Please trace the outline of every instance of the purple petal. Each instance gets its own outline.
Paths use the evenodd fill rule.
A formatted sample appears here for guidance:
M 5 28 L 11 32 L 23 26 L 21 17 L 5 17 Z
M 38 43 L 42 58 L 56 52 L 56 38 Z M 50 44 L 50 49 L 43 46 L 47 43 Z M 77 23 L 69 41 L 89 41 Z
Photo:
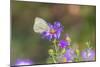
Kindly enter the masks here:
M 66 51 L 65 55 L 64 55 L 67 59 L 67 61 L 71 61 L 74 60 L 75 56 L 75 53 L 73 49 L 69 48 L 67 48 Z
M 57 32 L 57 39 L 59 39 L 61 34 L 61 32 Z
M 15 65 L 32 65 L 32 61 L 28 59 L 26 60 L 21 60 L 19 59 L 17 60 Z
M 64 40 L 61 40 L 58 45 L 62 48 L 65 48 L 68 44 L 68 42 Z
M 54 34 L 54 38 L 57 38 L 57 36 L 58 35 Z
M 53 28 L 53 24 L 52 26 L 49 22 L 48 25 L 50 28 Z
M 54 24 L 55 27 L 59 28 L 61 25 L 62 24 L 58 21 L 57 20 Z
M 47 36 L 47 39 L 50 40 L 52 39 L 52 35 L 50 34 L 51 35 Z
M 88 49 L 83 50 L 81 54 L 83 61 L 89 61 L 94 60 L 95 55 L 95 51 L 91 49 L 88 48 Z
M 46 36 L 50 35 L 50 33 L 48 32 L 46 32 L 45 35 Z

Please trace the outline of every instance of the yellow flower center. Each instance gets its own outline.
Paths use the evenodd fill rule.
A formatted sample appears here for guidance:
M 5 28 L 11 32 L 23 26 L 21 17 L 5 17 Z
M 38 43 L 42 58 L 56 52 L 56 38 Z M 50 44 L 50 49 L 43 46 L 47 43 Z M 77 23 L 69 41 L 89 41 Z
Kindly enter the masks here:
M 67 62 L 67 60 L 64 56 L 63 61 L 63 62 Z
M 50 32 L 52 34 L 54 34 L 56 31 L 53 29 L 51 29 Z
M 71 41 L 70 37 L 66 37 L 66 40 L 70 42 L 71 42 Z

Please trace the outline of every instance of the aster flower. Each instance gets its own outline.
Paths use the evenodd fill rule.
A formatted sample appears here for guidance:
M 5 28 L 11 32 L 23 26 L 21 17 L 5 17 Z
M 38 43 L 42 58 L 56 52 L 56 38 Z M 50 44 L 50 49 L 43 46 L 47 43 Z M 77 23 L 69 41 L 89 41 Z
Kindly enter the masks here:
M 15 65 L 32 65 L 32 61 L 28 59 L 24 60 L 19 59 L 17 60 Z
M 90 61 L 94 60 L 95 55 L 95 51 L 90 48 L 88 48 L 86 49 L 81 52 L 82 60 L 85 61 Z
M 60 40 L 58 46 L 61 46 L 59 47 L 64 48 L 69 45 L 69 42 L 65 40 Z
M 67 62 L 72 62 L 74 59 L 75 58 L 77 57 L 73 49 L 72 48 L 68 48 L 67 47 L 66 52 L 64 55 L 64 59 L 65 57 Z
M 60 40 L 58 46 L 62 47 L 60 48 L 65 48 L 65 47 L 70 45 L 71 40 L 69 36 L 68 35 L 67 33 L 64 38 L 64 40 Z
M 52 24 L 51 26 L 50 22 L 48 25 L 50 28 L 49 30 L 42 33 L 43 37 L 44 37 L 50 40 L 54 38 L 55 39 L 59 39 L 62 31 L 63 31 L 63 27 L 60 22 L 56 21 L 53 26 Z

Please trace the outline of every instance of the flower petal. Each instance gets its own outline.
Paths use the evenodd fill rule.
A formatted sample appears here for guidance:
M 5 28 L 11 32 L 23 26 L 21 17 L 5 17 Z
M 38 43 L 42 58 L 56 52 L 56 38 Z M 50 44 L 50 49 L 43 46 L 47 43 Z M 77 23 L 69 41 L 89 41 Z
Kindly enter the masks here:
M 59 28 L 61 25 L 62 24 L 58 21 L 57 20 L 54 24 L 55 27 Z
M 61 34 L 62 33 L 58 31 L 57 34 L 57 39 L 59 39 Z

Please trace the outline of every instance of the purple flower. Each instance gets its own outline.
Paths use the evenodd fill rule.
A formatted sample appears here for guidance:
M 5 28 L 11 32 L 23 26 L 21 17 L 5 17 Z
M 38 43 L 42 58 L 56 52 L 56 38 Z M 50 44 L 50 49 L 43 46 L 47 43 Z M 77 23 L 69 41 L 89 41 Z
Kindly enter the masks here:
M 62 48 L 64 48 L 69 45 L 69 42 L 65 40 L 60 40 L 59 44 L 57 45 L 60 46 Z
M 85 61 L 90 61 L 94 60 L 95 55 L 95 51 L 90 48 L 86 49 L 81 52 L 82 60 Z
M 55 38 L 58 39 L 59 39 L 62 31 L 63 31 L 63 27 L 60 22 L 56 21 L 54 24 L 54 25 L 49 24 L 51 23 L 48 24 L 50 28 L 49 30 L 42 33 L 43 37 L 44 37 L 50 40 L 54 38 L 55 40 Z
M 65 59 L 66 57 L 67 62 L 71 62 L 75 60 L 73 59 L 77 57 L 73 49 L 72 48 L 68 48 L 67 47 L 66 52 L 64 55 Z
M 17 60 L 15 65 L 32 65 L 32 61 L 28 59 L 24 60 L 19 59 Z
M 71 40 L 69 36 L 66 34 L 64 38 L 64 39 L 59 41 L 58 46 L 62 47 L 60 48 L 65 48 L 65 47 L 70 45 Z

